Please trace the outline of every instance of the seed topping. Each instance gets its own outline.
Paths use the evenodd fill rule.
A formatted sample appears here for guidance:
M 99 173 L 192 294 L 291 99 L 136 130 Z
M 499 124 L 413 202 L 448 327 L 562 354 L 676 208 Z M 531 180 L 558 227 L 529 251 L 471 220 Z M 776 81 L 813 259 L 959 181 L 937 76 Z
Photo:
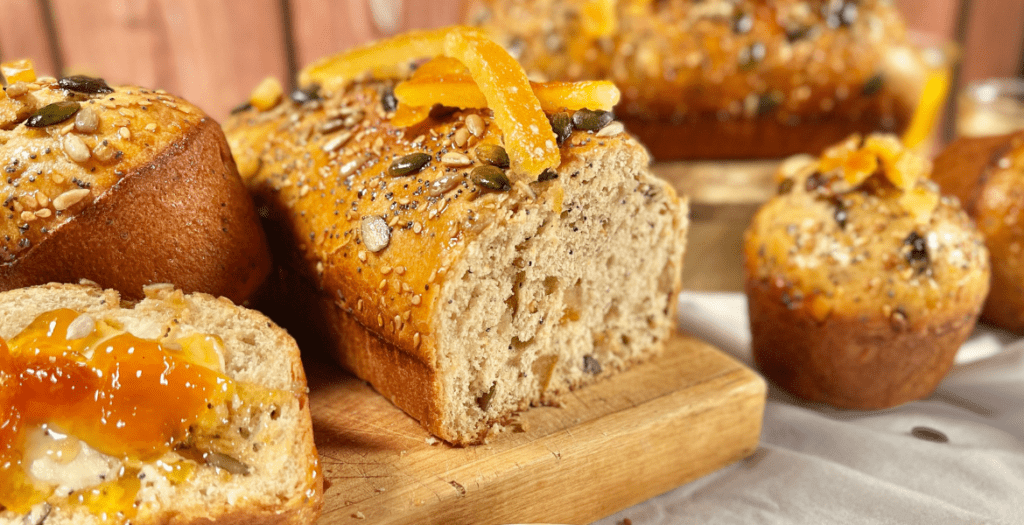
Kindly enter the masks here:
M 75 75 L 62 78 L 57 82 L 58 86 L 64 89 L 80 93 L 91 94 L 104 94 L 113 93 L 114 91 L 103 79 L 91 77 L 83 75 Z
M 370 251 L 375 253 L 380 251 L 387 247 L 390 241 L 391 233 L 391 229 L 387 224 L 384 219 L 378 216 L 364 216 L 361 220 L 361 235 L 364 246 Z
M 577 129 L 587 131 L 597 131 L 609 124 L 614 118 L 613 112 L 596 110 L 582 109 L 574 113 L 571 120 L 573 126 Z
M 488 164 L 504 169 L 508 169 L 510 165 L 510 159 L 505 149 L 497 144 L 486 143 L 478 145 L 475 151 L 476 155 L 479 160 Z
M 512 188 L 510 182 L 505 172 L 496 166 L 484 165 L 473 169 L 471 173 L 471 180 L 477 185 L 488 190 L 503 192 L 508 191 Z
M 392 162 L 388 169 L 388 174 L 393 177 L 404 176 L 413 174 L 419 171 L 431 160 L 431 155 L 424 153 L 412 153 L 399 158 Z
M 61 123 L 69 119 L 77 113 L 81 107 L 80 103 L 73 101 L 61 101 L 47 105 L 40 109 L 27 120 L 25 124 L 29 127 L 36 128 L 45 127 Z

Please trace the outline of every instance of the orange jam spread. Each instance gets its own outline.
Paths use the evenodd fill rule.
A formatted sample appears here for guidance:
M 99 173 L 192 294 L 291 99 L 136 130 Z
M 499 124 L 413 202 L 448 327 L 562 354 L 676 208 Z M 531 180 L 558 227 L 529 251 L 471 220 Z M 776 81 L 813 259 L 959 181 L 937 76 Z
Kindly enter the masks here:
M 115 322 L 96 319 L 65 308 L 41 314 L 26 329 L 5 343 L 0 339 L 0 507 L 23 513 L 51 496 L 54 488 L 33 480 L 29 472 L 31 458 L 25 458 L 28 430 L 45 427 L 76 438 L 98 452 L 129 463 L 156 460 L 187 438 L 192 426 L 212 426 L 219 422 L 215 407 L 222 406 L 235 394 L 235 382 L 215 370 L 220 368 L 219 340 L 211 336 L 191 336 L 170 344 L 141 339 L 120 329 Z M 127 467 L 122 469 L 120 478 L 72 493 L 68 499 L 96 510 L 122 510 L 132 505 L 140 484 Z

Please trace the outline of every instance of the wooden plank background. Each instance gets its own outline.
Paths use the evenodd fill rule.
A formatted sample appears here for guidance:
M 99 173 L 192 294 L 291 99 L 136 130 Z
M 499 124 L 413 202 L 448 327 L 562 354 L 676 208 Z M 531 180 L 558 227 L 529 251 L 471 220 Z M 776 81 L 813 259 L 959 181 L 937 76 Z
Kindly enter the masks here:
M 132 83 L 165 89 L 195 102 L 217 118 L 223 118 L 233 106 L 245 99 L 253 86 L 266 75 L 290 80 L 298 67 L 328 53 L 411 28 L 435 27 L 454 23 L 460 16 L 462 0 L 0 0 L 0 61 L 29 56 L 47 74 L 85 73 L 102 76 L 114 83 Z M 911 29 L 934 38 L 961 42 L 962 54 L 957 82 L 960 86 L 977 79 L 1020 75 L 1024 66 L 1024 0 L 895 0 Z

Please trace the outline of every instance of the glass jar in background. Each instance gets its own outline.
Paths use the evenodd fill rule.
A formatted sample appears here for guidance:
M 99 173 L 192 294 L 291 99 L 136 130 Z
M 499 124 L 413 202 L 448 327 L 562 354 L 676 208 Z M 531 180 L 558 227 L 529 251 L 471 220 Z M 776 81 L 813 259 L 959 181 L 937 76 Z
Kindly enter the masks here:
M 986 136 L 1006 134 L 1024 128 L 1024 78 L 995 78 L 973 83 L 965 87 L 959 95 L 956 122 L 957 135 L 962 136 Z

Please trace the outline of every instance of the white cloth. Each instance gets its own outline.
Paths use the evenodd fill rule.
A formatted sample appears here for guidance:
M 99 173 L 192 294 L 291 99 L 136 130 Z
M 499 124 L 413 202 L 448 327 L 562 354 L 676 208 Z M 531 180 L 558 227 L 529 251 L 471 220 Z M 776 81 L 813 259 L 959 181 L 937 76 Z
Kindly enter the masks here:
M 960 351 L 954 369 L 930 398 L 883 411 L 841 411 L 805 404 L 770 384 L 759 449 L 751 457 L 600 521 L 598 525 L 620 525 L 626 517 L 635 525 L 692 524 L 1024 524 L 1024 342 L 1007 333 L 980 326 Z M 681 327 L 751 365 L 749 325 L 744 295 L 733 293 L 684 293 L 681 297 Z M 949 438 L 947 442 L 917 438 L 911 432 L 916 427 L 935 429 Z

